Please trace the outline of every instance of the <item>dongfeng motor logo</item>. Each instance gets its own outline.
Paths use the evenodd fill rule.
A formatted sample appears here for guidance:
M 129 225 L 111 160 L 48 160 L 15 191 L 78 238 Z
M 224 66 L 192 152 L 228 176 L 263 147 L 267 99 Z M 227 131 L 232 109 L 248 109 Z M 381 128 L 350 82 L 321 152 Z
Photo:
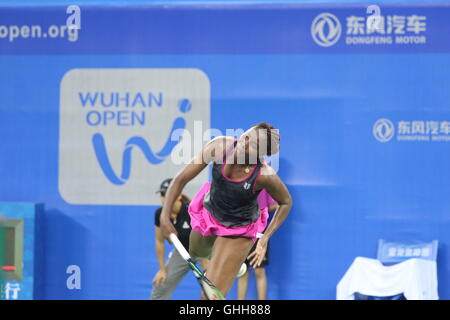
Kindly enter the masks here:
M 383 143 L 391 140 L 395 133 L 395 128 L 393 122 L 388 119 L 382 118 L 384 119 L 380 119 L 374 124 L 373 131 L 374 136 L 378 141 Z
M 322 13 L 315 18 L 312 23 L 311 28 L 311 33 L 312 37 L 317 44 L 324 47 L 328 47 L 334 45 L 339 39 L 341 35 L 342 30 L 340 22 L 337 17 L 332 14 L 328 13 Z

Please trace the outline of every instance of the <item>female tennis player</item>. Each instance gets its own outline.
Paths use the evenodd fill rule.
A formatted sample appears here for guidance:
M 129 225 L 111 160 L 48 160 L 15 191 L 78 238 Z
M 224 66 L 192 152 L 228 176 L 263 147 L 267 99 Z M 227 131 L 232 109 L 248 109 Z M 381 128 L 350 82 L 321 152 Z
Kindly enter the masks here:
M 238 139 L 222 136 L 211 140 L 196 157 L 191 160 L 175 177 L 167 190 L 165 203 L 162 211 L 160 225 L 164 238 L 169 239 L 170 233 L 178 234 L 170 220 L 170 210 L 186 184 L 194 178 L 212 161 L 212 182 L 204 184 L 189 206 L 189 212 L 191 219 L 190 253 L 192 257 L 210 258 L 206 277 L 226 296 L 241 266 L 248 257 L 252 266 L 257 267 L 261 264 L 266 252 L 268 240 L 284 221 L 292 206 L 292 200 L 289 192 L 284 184 L 271 167 L 264 162 L 264 156 L 279 152 L 279 135 L 272 125 L 262 122 L 250 128 Z M 268 213 L 267 208 L 259 209 L 257 201 L 258 193 L 265 189 L 279 205 L 277 212 L 262 236 L 267 223 Z M 256 249 L 248 256 L 249 251 L 259 237 Z

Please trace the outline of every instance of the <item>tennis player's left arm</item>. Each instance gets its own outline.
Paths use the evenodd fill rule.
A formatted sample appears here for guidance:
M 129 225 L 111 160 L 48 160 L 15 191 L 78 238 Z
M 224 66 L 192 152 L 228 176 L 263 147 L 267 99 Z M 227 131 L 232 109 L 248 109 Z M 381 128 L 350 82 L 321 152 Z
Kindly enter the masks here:
M 257 184 L 260 188 L 264 188 L 278 204 L 278 208 L 264 234 L 258 241 L 256 248 L 249 256 L 250 265 L 255 268 L 260 266 L 266 253 L 269 239 L 273 234 L 281 225 L 288 215 L 292 206 L 292 199 L 287 188 L 271 167 L 265 166 L 262 170 L 261 174 L 258 178 Z
M 277 210 L 271 222 L 264 233 L 264 237 L 268 240 L 281 225 L 284 221 L 288 215 L 292 207 L 292 198 L 286 186 L 272 168 L 268 167 L 269 169 L 265 168 L 266 174 L 259 175 L 258 181 L 258 185 L 266 190 L 270 195 L 279 205 Z

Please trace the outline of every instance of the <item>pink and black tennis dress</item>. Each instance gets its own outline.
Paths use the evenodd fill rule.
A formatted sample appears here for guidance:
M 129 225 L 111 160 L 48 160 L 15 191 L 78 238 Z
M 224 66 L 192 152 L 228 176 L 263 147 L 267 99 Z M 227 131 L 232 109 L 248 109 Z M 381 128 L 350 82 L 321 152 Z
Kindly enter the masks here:
M 237 141 L 236 139 L 224 154 L 223 159 L 223 164 L 213 163 L 212 172 L 212 182 L 205 183 L 190 204 L 189 209 L 192 229 L 204 236 L 239 236 L 251 238 L 255 242 L 258 234 L 262 233 L 266 227 L 268 216 L 268 211 L 267 206 L 261 208 L 258 202 L 258 197 L 260 190 L 255 192 L 255 188 L 256 180 L 260 173 L 263 164 L 258 161 L 251 171 L 244 179 L 238 180 L 232 180 L 224 175 L 224 165 L 236 146 Z

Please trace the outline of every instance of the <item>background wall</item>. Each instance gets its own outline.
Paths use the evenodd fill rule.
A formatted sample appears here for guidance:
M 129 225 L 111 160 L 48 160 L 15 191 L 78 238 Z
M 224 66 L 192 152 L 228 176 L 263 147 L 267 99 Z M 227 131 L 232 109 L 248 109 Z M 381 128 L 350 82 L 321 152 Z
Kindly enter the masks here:
M 228 128 L 246 128 L 260 121 L 269 121 L 281 130 L 280 174 L 293 196 L 294 207 L 287 221 L 272 239 L 268 275 L 268 299 L 334 299 L 336 285 L 356 256 L 375 257 L 378 239 L 399 240 L 439 240 L 438 270 L 440 299 L 450 299 L 450 276 L 448 251 L 450 219 L 450 161 L 450 54 L 450 4 L 385 4 L 380 7 L 386 26 L 384 33 L 367 34 L 365 27 L 367 5 L 261 5 L 106 7 L 81 7 L 81 29 L 77 36 L 60 36 L 51 25 L 64 25 L 68 16 L 64 7 L 0 8 L 0 44 L 0 200 L 11 202 L 38 202 L 46 204 L 41 226 L 45 234 L 39 239 L 44 249 L 44 272 L 36 275 L 41 286 L 36 294 L 40 299 L 147 299 L 150 294 L 152 278 L 157 270 L 154 241 L 153 215 L 157 205 L 68 203 L 61 195 L 61 153 L 68 143 L 61 138 L 62 105 L 67 96 L 61 93 L 61 82 L 71 69 L 198 69 L 208 78 L 210 95 L 200 95 L 199 101 L 207 102 L 202 110 L 210 112 L 210 126 L 224 131 Z M 139 173 L 157 172 L 168 159 L 156 164 L 147 162 L 138 150 L 133 152 L 131 184 Z M 146 138 L 150 146 L 161 145 L 167 138 L 172 119 L 157 115 L 145 126 L 158 126 L 157 121 L 167 121 L 167 128 Z M 189 274 L 174 294 L 175 299 L 191 299 L 199 292 L 194 278 Z M 81 290 L 69 290 L 66 286 L 68 265 L 80 265 L 82 278 Z M 42 30 L 41 37 L 21 36 L 11 39 L 12 25 L 40 25 Z M 152 198 L 160 181 L 148 179 L 140 185 L 140 191 Z M 322 20 L 322 26 L 311 23 L 322 13 L 331 13 L 337 20 Z M 396 36 L 413 36 L 419 43 L 396 43 Z M 81 139 L 67 147 L 90 150 L 90 144 Z M 351 26 L 350 17 L 362 17 L 363 31 Z M 388 28 L 388 16 L 406 17 L 395 20 L 403 26 Z M 376 44 L 375 36 L 392 37 L 393 44 Z M 110 184 L 96 166 L 100 179 L 91 183 Z M 347 44 L 359 36 L 370 44 Z M 121 156 L 115 154 L 113 167 L 119 171 Z M 249 297 L 256 298 L 254 282 L 251 278 Z M 117 126 L 107 138 L 123 134 Z M 341 33 L 333 38 L 329 32 L 337 30 L 340 23 Z M 163 170 L 169 176 L 176 172 L 172 168 Z M 100 90 L 80 85 L 81 90 Z M 86 156 L 95 160 L 92 150 Z M 235 287 L 229 297 L 236 298 Z M 70 182 L 78 183 L 76 174 Z M 124 140 L 116 143 L 122 148 Z M 427 17 L 418 20 L 411 16 Z

